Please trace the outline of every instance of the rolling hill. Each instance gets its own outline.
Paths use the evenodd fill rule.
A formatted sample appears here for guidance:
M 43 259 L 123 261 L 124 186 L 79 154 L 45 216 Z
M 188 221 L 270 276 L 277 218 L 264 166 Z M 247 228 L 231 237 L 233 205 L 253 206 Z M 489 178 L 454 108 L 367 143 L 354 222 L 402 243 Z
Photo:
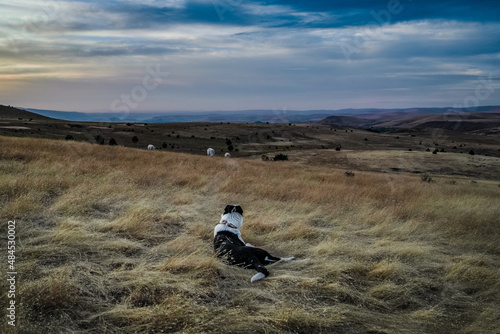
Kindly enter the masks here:
M 51 118 L 46 116 L 45 116 L 32 112 L 11 106 L 8 106 L 0 105 L 0 119 L 17 120 L 20 118 L 26 120 L 32 119 L 39 120 L 47 120 Z
M 191 122 L 221 122 L 244 123 L 297 123 L 318 122 L 329 116 L 340 116 L 355 117 L 373 121 L 385 121 L 417 116 L 428 115 L 465 114 L 471 112 L 466 109 L 440 108 L 413 108 L 391 109 L 351 109 L 329 110 L 289 110 L 285 109 L 257 110 L 212 111 L 196 112 L 185 111 L 181 112 L 150 112 L 146 111 L 138 112 L 126 112 L 90 113 L 47 110 L 27 108 L 25 110 L 56 119 L 80 122 L 127 122 L 150 123 Z M 500 112 L 500 106 L 482 106 L 476 108 L 475 112 L 483 113 Z
M 349 126 L 354 128 L 367 129 L 383 132 L 393 131 L 417 131 L 427 129 L 440 129 L 453 131 L 461 133 L 472 133 L 495 134 L 500 133 L 500 112 L 495 112 L 482 113 L 477 112 L 473 113 L 456 113 L 437 115 L 399 116 L 390 115 L 380 116 L 379 119 L 355 117 L 337 116 L 331 116 L 326 118 L 319 122 L 320 124 L 331 125 Z
M 219 156 L 230 151 L 233 158 L 260 159 L 263 154 L 273 157 L 278 154 L 288 155 L 292 163 L 321 166 L 325 164 L 348 170 L 352 169 L 386 173 L 396 171 L 404 173 L 431 173 L 493 179 L 500 179 L 500 168 L 496 159 L 500 156 L 500 140 L 493 126 L 471 132 L 464 132 L 464 125 L 456 131 L 432 127 L 431 121 L 440 117 L 432 115 L 408 118 L 392 119 L 384 124 L 389 127 L 385 132 L 375 132 L 373 128 L 361 129 L 364 120 L 335 116 L 333 124 L 311 123 L 239 123 L 217 122 L 159 123 L 133 123 L 79 122 L 51 119 L 20 110 L 8 108 L 9 113 L 0 112 L 0 135 L 22 138 L 55 139 L 77 141 L 105 145 L 113 144 L 136 149 L 145 149 L 151 143 L 159 151 L 205 155 L 208 147 L 214 148 Z M 463 124 L 495 124 L 497 114 L 480 113 L 473 119 L 462 121 Z M 462 156 L 473 152 L 477 158 Z M 474 161 L 482 159 L 481 163 Z

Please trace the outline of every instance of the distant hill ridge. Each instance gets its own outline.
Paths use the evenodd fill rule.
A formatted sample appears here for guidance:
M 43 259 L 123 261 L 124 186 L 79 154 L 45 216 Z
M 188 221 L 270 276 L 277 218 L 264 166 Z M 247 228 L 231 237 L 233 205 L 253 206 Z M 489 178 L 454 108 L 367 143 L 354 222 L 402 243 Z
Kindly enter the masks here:
M 384 131 L 423 128 L 441 128 L 459 131 L 482 131 L 491 129 L 494 133 L 500 130 L 500 106 L 487 106 L 479 107 L 473 112 L 469 112 L 465 109 L 439 108 L 376 109 L 372 108 L 361 109 L 315 110 L 300 111 L 292 110 L 258 110 L 224 111 L 190 112 L 98 113 L 69 112 L 35 109 L 24 109 L 0 105 L 0 118 L 55 119 L 79 122 L 98 122 L 163 123 L 196 122 L 271 123 L 306 123 L 317 122 L 321 124 Z
M 48 120 L 51 118 L 35 113 L 21 109 L 12 106 L 8 106 L 0 105 L 0 119 L 18 119 L 20 118 L 25 119 Z
M 320 121 L 321 124 L 341 126 L 347 126 L 356 128 L 383 131 L 415 130 L 422 129 L 436 128 L 461 132 L 481 132 L 491 134 L 500 133 L 500 108 L 496 107 L 492 107 L 482 112 L 474 112 L 472 113 L 456 111 L 452 113 L 415 115 L 398 114 L 390 113 L 383 113 L 378 115 L 378 119 L 374 119 L 376 115 L 371 114 L 364 118 L 362 114 L 360 117 L 340 116 L 331 116 Z

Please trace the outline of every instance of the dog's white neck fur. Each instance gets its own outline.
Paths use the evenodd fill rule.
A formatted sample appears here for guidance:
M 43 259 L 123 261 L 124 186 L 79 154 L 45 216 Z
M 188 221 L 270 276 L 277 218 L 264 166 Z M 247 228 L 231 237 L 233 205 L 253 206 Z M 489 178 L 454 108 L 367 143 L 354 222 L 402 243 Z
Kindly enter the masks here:
M 228 231 L 238 236 L 239 239 L 244 243 L 245 243 L 242 238 L 239 229 L 242 225 L 243 219 L 242 215 L 236 212 L 231 212 L 233 213 L 229 213 L 221 215 L 221 219 L 219 223 L 214 230 L 214 237 L 220 232 L 224 231 Z

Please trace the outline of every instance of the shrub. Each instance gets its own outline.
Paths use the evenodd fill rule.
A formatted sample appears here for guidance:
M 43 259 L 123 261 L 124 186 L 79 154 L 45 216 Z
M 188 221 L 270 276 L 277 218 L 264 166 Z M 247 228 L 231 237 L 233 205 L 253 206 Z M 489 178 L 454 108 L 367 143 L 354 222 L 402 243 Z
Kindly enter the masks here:
M 72 135 L 68 134 L 67 136 L 66 134 L 65 140 L 74 140 L 74 137 Z
M 429 183 L 433 182 L 433 178 L 427 173 L 423 173 L 421 176 L 421 180 L 424 182 L 428 182 Z
M 288 156 L 281 153 L 276 155 L 275 156 L 273 159 L 275 161 L 286 161 L 288 160 Z
M 132 142 L 135 143 L 137 143 L 139 140 L 137 136 L 133 136 L 132 138 Z
M 113 138 L 112 137 L 109 141 L 109 145 L 117 145 L 117 143 L 115 139 Z

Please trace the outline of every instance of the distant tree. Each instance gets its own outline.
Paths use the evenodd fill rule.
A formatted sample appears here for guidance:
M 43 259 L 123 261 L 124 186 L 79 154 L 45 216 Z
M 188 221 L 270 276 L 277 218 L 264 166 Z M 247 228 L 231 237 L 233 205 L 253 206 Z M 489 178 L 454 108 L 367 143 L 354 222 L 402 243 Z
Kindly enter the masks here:
M 468 153 L 471 155 L 475 155 L 475 152 L 471 149 Z
M 65 140 L 74 140 L 73 136 L 69 134 L 67 136 L 66 134 Z
M 109 141 L 109 145 L 117 145 L 117 143 L 115 139 L 113 138 L 112 137 Z
M 165 141 L 164 143 L 163 141 L 162 148 L 164 148 L 164 149 L 168 147 L 168 145 Z
M 229 152 L 230 150 L 230 152 L 234 150 L 234 149 L 233 145 L 228 145 L 227 148 Z
M 132 142 L 135 143 L 137 143 L 139 140 L 137 136 L 133 136 L 132 138 Z

